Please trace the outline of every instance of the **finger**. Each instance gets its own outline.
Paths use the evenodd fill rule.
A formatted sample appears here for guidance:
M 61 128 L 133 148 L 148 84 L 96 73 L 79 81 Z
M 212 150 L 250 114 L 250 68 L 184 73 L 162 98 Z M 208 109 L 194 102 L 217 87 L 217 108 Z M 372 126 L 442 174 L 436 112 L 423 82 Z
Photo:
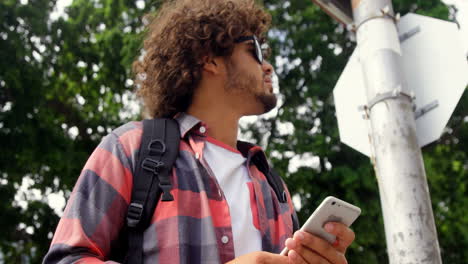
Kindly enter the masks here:
M 319 255 L 313 252 L 314 251 L 306 250 L 309 252 L 306 256 L 302 255 L 298 252 L 295 250 L 291 250 L 288 255 L 288 257 L 290 261 L 290 263 L 297 264 L 308 264 L 306 263 L 315 264 L 331 264 L 330 262 Z M 300 247 L 303 248 L 305 247 Z
M 335 222 L 330 222 L 324 225 L 324 227 L 327 232 L 336 236 L 338 242 L 335 242 L 335 248 L 336 248 L 343 253 L 345 253 L 347 248 L 351 245 L 355 238 L 355 234 L 350 228 L 345 225 L 341 223 Z
M 299 255 L 296 251 L 292 250 L 291 249 L 288 253 L 288 255 L 289 263 L 294 264 L 307 264 L 307 263 L 304 258 Z
M 299 231 L 294 234 L 294 239 L 286 240 L 288 248 L 293 249 L 303 257 L 308 260 L 311 258 L 314 259 L 316 254 L 320 256 L 332 263 L 341 264 L 346 264 L 347 262 L 345 257 L 343 253 L 334 248 L 329 242 L 309 233 L 301 231 Z

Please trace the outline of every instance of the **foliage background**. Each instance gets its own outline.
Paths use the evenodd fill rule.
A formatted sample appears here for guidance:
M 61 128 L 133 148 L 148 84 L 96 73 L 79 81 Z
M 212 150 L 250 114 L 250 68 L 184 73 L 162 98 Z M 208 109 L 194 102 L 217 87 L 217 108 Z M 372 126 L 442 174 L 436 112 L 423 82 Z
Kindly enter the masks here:
M 154 10 L 160 5 L 160 1 L 106 0 L 74 0 L 60 18 L 53 12 L 57 0 L 0 0 L 0 196 L 0 231 L 0 263 L 39 263 L 47 250 L 63 204 L 62 196 L 68 196 L 88 156 L 105 134 L 126 121 L 139 118 L 138 109 L 132 105 L 133 91 L 130 68 L 132 61 L 140 55 L 143 15 Z M 243 126 L 243 134 L 266 148 L 274 165 L 282 174 L 302 207 L 299 214 L 303 221 L 324 197 L 331 194 L 353 202 L 362 208 L 363 214 L 353 226 L 358 238 L 347 255 L 350 263 L 388 263 L 377 185 L 370 162 L 367 158 L 339 142 L 332 90 L 355 46 L 353 38 L 344 28 L 333 21 L 308 0 L 265 0 L 264 4 L 273 16 L 273 27 L 269 37 L 279 81 L 282 104 L 275 112 Z M 465 263 L 468 258 L 468 209 L 467 205 L 468 96 L 465 92 L 442 138 L 423 150 L 443 259 L 445 263 Z M 401 13 L 413 12 L 447 20 L 453 19 L 452 10 L 437 0 L 394 0 L 394 8 Z

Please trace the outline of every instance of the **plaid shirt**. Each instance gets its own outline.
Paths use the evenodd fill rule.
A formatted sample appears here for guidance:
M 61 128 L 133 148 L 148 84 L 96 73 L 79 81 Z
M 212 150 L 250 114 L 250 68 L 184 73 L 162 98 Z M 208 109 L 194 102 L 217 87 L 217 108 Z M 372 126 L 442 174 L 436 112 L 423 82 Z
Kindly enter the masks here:
M 145 263 L 224 263 L 235 258 L 229 206 L 214 176 L 203 158 L 203 151 L 206 137 L 204 129 L 198 129 L 206 124 L 189 115 L 181 113 L 177 118 L 180 127 L 181 137 L 179 156 L 175 162 L 171 178 L 173 185 L 172 193 L 175 201 L 158 203 L 150 224 L 144 233 L 143 251 Z M 121 241 L 118 233 L 124 225 L 128 206 L 131 199 L 133 174 L 135 170 L 142 134 L 142 122 L 131 122 L 120 127 L 104 138 L 88 160 L 75 186 L 56 231 L 49 251 L 45 257 L 44 263 L 101 263 L 110 258 L 111 253 Z M 291 214 L 295 212 L 288 192 L 288 203 L 280 203 L 265 177 L 251 161 L 254 157 L 267 165 L 265 154 L 261 148 L 244 142 L 238 142 L 238 149 L 246 157 L 251 181 L 248 186 L 251 198 L 251 207 L 254 226 L 260 231 L 263 250 L 278 253 L 283 249 L 285 240 L 292 235 L 292 223 Z

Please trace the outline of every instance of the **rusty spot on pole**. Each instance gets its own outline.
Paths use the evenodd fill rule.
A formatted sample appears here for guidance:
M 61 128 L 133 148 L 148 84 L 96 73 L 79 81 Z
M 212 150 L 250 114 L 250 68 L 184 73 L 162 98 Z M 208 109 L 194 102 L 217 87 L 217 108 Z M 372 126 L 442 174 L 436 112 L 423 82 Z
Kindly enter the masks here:
M 352 9 L 354 9 L 358 7 L 361 2 L 361 0 L 352 0 Z

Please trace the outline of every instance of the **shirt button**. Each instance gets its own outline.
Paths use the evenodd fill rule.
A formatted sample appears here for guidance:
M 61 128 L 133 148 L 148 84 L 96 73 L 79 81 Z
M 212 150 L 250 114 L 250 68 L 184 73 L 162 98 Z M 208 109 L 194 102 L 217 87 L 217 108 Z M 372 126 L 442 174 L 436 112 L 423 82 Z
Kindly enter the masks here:
M 224 244 L 227 244 L 229 241 L 229 237 L 225 235 L 221 238 L 221 242 Z
M 199 129 L 199 132 L 203 134 L 204 133 L 206 132 L 206 128 L 203 126 L 202 125 Z
M 200 158 L 200 154 L 198 153 L 199 152 L 195 153 L 195 158 L 198 159 Z

